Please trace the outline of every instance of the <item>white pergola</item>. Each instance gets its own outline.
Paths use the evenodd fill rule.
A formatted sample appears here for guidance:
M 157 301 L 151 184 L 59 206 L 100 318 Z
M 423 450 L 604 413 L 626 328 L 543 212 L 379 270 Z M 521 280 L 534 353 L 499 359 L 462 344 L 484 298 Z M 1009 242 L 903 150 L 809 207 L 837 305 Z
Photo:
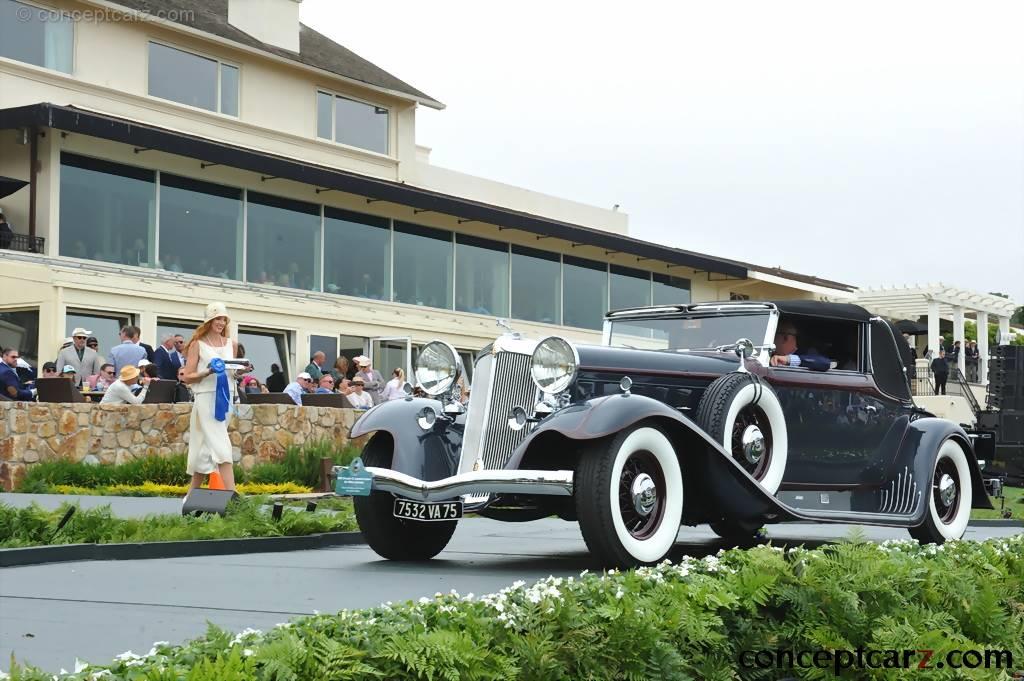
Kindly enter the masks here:
M 953 321 L 955 339 L 964 339 L 964 317 L 972 315 L 979 329 L 977 341 L 980 355 L 983 360 L 979 362 L 979 382 L 987 384 L 988 336 L 987 331 L 990 315 L 998 319 L 998 344 L 1009 343 L 1010 320 L 1018 305 L 1012 300 L 990 294 L 977 292 L 937 283 L 933 284 L 859 289 L 853 302 L 877 314 L 894 319 L 910 319 L 915 321 L 923 316 L 927 316 L 928 336 L 928 347 L 938 349 L 940 341 L 939 319 L 944 318 Z M 965 372 L 965 354 L 961 353 L 957 361 L 961 372 Z

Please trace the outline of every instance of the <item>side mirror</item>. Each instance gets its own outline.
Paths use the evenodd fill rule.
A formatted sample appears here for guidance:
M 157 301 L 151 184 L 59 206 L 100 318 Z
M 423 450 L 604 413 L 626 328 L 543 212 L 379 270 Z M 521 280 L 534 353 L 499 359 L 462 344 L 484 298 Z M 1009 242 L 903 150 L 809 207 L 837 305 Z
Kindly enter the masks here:
M 755 351 L 755 347 L 752 341 L 746 338 L 741 338 L 735 342 L 735 351 L 738 356 L 747 359 L 753 356 Z
M 412 385 L 408 382 L 405 382 L 402 387 L 402 388 L 406 395 L 412 395 L 413 393 L 413 389 Z

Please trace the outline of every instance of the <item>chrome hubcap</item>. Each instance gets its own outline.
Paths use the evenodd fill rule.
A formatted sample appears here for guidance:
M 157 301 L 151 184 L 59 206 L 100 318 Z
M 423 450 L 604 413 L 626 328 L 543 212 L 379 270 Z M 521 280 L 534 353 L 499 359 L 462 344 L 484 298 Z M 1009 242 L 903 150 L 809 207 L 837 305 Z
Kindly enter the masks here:
M 951 476 L 947 474 L 943 474 L 940 479 L 938 486 L 938 491 L 940 498 L 945 506 L 951 506 L 956 498 L 957 491 L 955 482 Z
M 650 476 L 645 473 L 641 473 L 634 480 L 631 486 L 631 492 L 634 510 L 641 516 L 645 517 L 649 515 L 655 507 L 657 500 L 657 490 L 655 482 Z
M 763 434 L 759 427 L 755 425 L 750 425 L 744 430 L 741 440 L 743 455 L 750 464 L 755 465 L 759 462 L 765 451 L 765 439 Z

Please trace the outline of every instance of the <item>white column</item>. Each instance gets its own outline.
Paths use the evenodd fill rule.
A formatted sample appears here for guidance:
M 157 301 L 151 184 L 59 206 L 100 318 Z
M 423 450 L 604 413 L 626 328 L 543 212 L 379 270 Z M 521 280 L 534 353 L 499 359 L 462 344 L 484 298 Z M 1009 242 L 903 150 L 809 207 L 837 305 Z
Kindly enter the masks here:
M 1006 344 L 1005 337 L 1010 331 L 1010 316 L 998 316 L 998 331 L 997 344 Z
M 977 327 L 979 358 L 978 381 L 983 385 L 987 385 L 988 381 L 988 354 L 989 350 L 988 329 L 988 313 L 979 311 L 977 314 Z
M 966 344 L 964 337 L 964 311 L 962 306 L 957 305 L 953 307 L 954 323 L 953 338 L 954 344 L 959 340 L 961 343 L 961 350 L 958 357 L 958 367 L 962 375 L 966 376 L 965 348 Z
M 928 331 L 928 347 L 934 357 L 938 357 L 938 351 L 940 343 L 939 314 L 939 302 L 934 300 L 928 300 L 928 319 L 927 323 Z

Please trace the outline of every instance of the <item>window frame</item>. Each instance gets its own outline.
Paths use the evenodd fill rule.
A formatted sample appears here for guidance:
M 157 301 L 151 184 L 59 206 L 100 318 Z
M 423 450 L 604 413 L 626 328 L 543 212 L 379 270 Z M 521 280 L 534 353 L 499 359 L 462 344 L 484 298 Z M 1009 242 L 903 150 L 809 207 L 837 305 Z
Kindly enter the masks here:
M 342 93 L 331 88 L 316 86 L 314 90 L 313 120 L 314 126 L 314 137 L 317 141 L 329 143 L 340 147 L 374 155 L 379 157 L 392 159 L 396 156 L 394 150 L 395 144 L 393 122 L 394 107 L 388 106 L 346 93 Z M 336 137 L 336 101 L 338 97 L 387 111 L 387 152 L 381 152 L 338 141 Z M 320 136 L 318 116 L 319 116 L 318 97 L 321 93 L 331 97 L 331 136 L 328 138 Z
M 59 74 L 66 77 L 74 77 L 77 71 L 78 23 L 70 13 L 58 7 L 53 7 L 41 4 L 32 0 L 11 0 L 12 2 L 34 8 L 42 11 L 59 14 L 69 19 L 72 26 L 71 63 L 71 70 L 67 72 L 41 65 L 33 64 L 29 62 L 9 57 L 0 56 L 0 62 L 7 61 L 31 68 L 38 68 L 50 73 Z
M 232 120 L 242 120 L 242 115 L 243 88 L 242 83 L 242 63 L 223 59 L 212 54 L 190 48 L 185 48 L 168 41 L 148 36 L 146 55 L 146 97 L 162 102 L 167 102 L 193 110 L 225 117 Z M 214 61 L 217 65 L 216 70 L 217 86 L 215 95 L 217 107 L 216 111 L 165 98 L 151 93 L 151 51 L 149 47 L 154 44 L 200 58 Z M 222 64 L 236 68 L 238 72 L 238 91 L 237 95 L 238 113 L 233 115 L 222 112 Z

